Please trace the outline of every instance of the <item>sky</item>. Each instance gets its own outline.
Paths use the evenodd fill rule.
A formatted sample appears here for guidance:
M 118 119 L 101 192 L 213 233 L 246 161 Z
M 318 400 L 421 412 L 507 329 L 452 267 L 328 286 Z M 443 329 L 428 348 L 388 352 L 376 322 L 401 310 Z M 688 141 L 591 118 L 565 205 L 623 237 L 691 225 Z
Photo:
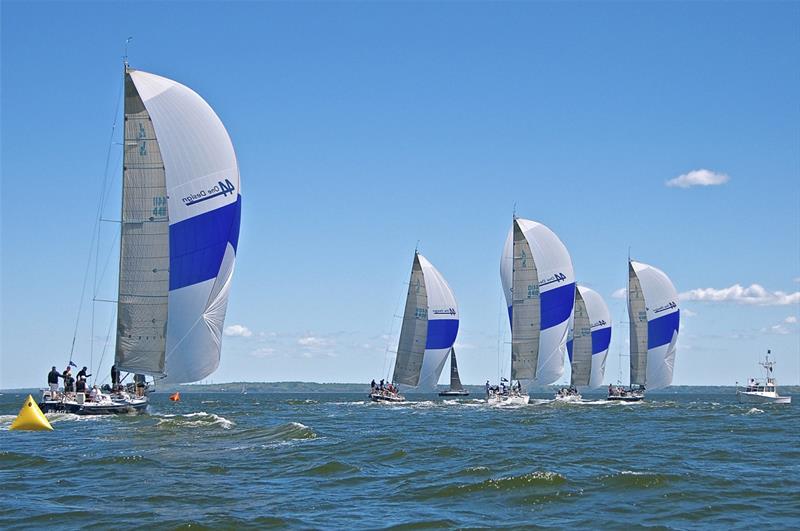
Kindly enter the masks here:
M 665 270 L 681 294 L 682 316 L 674 379 L 675 385 L 728 385 L 757 374 L 756 360 L 771 348 L 780 385 L 800 382 L 800 4 L 787 2 L 491 3 L 41 2 L 3 1 L 0 5 L 1 260 L 0 388 L 43 386 L 50 365 L 65 366 L 75 334 L 74 360 L 106 375 L 113 356 L 112 304 L 90 299 L 116 299 L 117 224 L 100 223 L 98 260 L 90 255 L 101 189 L 108 178 L 110 193 L 101 217 L 118 217 L 121 148 L 112 132 L 121 87 L 124 41 L 132 35 L 128 56 L 132 67 L 172 78 L 194 89 L 217 111 L 233 141 L 239 161 L 243 201 L 241 233 L 219 369 L 208 380 L 360 382 L 384 376 L 396 342 L 415 245 L 442 272 L 457 296 L 461 321 L 456 345 L 462 381 L 474 384 L 497 378 L 510 359 L 509 333 L 499 274 L 500 253 L 514 213 L 551 227 L 569 249 L 578 281 L 600 292 L 615 319 L 605 381 L 627 381 L 627 316 L 620 290 L 627 284 L 627 255 Z

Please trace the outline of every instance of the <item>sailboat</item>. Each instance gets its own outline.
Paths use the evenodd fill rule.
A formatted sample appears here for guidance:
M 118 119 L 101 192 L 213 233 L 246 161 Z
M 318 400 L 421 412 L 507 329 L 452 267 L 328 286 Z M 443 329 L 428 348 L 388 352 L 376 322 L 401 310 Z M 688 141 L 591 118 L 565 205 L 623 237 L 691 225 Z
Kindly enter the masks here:
M 174 384 L 198 381 L 213 373 L 219 365 L 223 326 L 234 267 L 240 224 L 241 202 L 238 165 L 230 137 L 214 110 L 193 90 L 171 79 L 130 68 L 126 61 L 124 71 L 124 127 L 121 226 L 115 365 L 120 372 L 135 373 L 138 384 L 127 392 L 121 385 L 90 400 L 81 394 L 45 393 L 42 404 L 46 410 L 88 414 L 141 412 L 149 403 L 143 383 L 145 374 L 161 382 Z
M 449 397 L 458 396 L 469 396 L 469 391 L 464 388 L 460 380 L 456 358 L 454 347 L 451 347 L 450 352 L 450 385 L 447 390 L 439 392 L 439 396 Z
M 646 388 L 650 390 L 668 386 L 672 382 L 680 318 L 677 291 L 668 276 L 661 270 L 644 263 L 629 260 L 628 309 L 630 324 L 630 388 L 626 390 L 620 387 L 609 386 L 608 400 L 625 401 L 638 401 L 644 398 Z
M 572 325 L 567 343 L 567 351 L 571 366 L 570 388 L 561 388 L 556 394 L 555 399 L 561 401 L 581 401 L 581 396 L 578 390 L 579 386 L 597 387 L 601 385 L 604 376 L 606 360 L 611 337 L 611 320 L 607 305 L 597 292 L 585 286 L 578 285 L 576 288 L 574 314 Z
M 457 304 L 453 292 L 442 275 L 425 257 L 415 250 L 397 353 L 391 383 L 373 387 L 369 396 L 372 401 L 400 401 L 405 400 L 395 385 L 428 390 L 434 390 L 457 335 L 459 323 Z
M 527 404 L 530 397 L 522 391 L 522 381 L 543 385 L 551 384 L 562 376 L 570 320 L 572 315 L 575 297 L 575 280 L 571 258 L 566 248 L 557 235 L 542 223 L 515 217 L 506 241 L 501 262 L 501 279 L 507 303 L 512 335 L 511 370 L 511 391 L 489 392 L 488 402 L 493 403 Z

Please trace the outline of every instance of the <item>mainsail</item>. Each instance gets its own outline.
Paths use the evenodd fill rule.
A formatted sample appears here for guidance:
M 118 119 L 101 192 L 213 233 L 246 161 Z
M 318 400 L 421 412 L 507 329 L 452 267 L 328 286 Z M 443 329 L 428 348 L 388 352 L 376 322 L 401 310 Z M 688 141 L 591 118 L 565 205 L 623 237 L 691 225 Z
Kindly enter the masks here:
M 396 383 L 428 389 L 435 388 L 457 334 L 459 321 L 456 302 L 452 290 L 439 272 L 424 256 L 415 252 L 410 283 L 405 308 L 393 378 Z
M 534 221 L 516 218 L 506 240 L 501 263 L 501 278 L 508 308 L 512 331 L 511 379 L 531 380 L 542 385 L 552 383 L 563 375 L 563 364 L 570 319 L 573 310 L 575 295 L 575 280 L 571 259 L 566 248 L 559 238 L 547 227 Z
M 168 383 L 195 382 L 214 372 L 219 364 L 222 332 L 237 248 L 241 206 L 238 165 L 230 138 L 219 118 L 205 101 L 188 87 L 163 77 L 125 68 L 125 120 L 122 229 L 116 354 L 115 361 L 119 370 L 163 376 Z
M 571 363 L 571 386 L 589 386 L 592 364 L 592 341 L 591 324 L 586 305 L 579 288 L 576 288 L 576 294 L 572 324 L 572 329 L 567 344 L 568 357 Z
M 459 391 L 464 389 L 460 380 L 456 358 L 455 352 L 453 347 L 451 347 L 450 352 L 451 371 L 450 372 L 450 385 L 449 389 L 453 391 Z
M 628 307 L 630 322 L 631 370 L 631 385 L 644 385 L 650 390 L 670 385 L 672 380 L 680 316 L 677 292 L 667 275 L 655 267 L 635 261 L 629 261 Z

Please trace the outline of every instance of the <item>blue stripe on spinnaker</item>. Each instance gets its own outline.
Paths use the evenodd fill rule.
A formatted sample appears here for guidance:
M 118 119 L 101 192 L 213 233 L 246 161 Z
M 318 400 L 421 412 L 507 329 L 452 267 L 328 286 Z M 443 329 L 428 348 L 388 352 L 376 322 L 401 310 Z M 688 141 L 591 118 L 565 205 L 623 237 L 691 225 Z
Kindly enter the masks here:
M 648 322 L 648 349 L 655 348 L 670 343 L 673 337 L 673 333 L 678 331 L 679 327 L 679 310 L 652 320 Z
M 574 341 L 572 339 L 568 340 L 566 345 L 567 347 L 568 358 L 570 362 L 572 361 L 572 357 L 573 345 Z
M 609 347 L 611 336 L 611 327 L 606 327 L 591 332 L 592 342 L 592 355 L 605 351 Z
M 170 268 L 169 289 L 175 290 L 214 278 L 218 275 L 227 245 L 229 242 L 237 250 L 241 211 L 241 196 L 238 195 L 236 202 L 174 224 L 169 227 Z
M 569 318 L 574 305 L 575 295 L 575 283 L 571 283 L 543 293 L 540 295 L 541 319 L 541 330 L 543 330 L 562 323 Z M 513 330 L 513 306 L 508 306 L 509 321 Z
M 459 319 L 432 319 L 428 321 L 426 349 L 443 349 L 452 347 L 455 341 L 458 330 L 459 323 Z
M 575 298 L 575 282 L 547 291 L 540 293 L 541 322 L 541 330 L 545 330 L 562 323 L 568 319 L 573 309 Z

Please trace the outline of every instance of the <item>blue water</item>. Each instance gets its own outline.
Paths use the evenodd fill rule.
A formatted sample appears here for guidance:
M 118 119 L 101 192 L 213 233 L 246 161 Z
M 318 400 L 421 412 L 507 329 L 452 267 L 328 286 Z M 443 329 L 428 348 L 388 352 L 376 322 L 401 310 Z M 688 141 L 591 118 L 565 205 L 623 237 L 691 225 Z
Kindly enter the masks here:
M 800 527 L 800 418 L 797 407 L 740 406 L 729 390 L 697 392 L 649 393 L 647 402 L 635 404 L 607 403 L 598 395 L 585 404 L 554 404 L 543 394 L 526 407 L 490 407 L 473 399 L 457 401 L 419 394 L 403 405 L 365 403 L 362 395 L 184 394 L 181 403 L 170 403 L 164 394 L 153 395 L 150 415 L 92 418 L 50 414 L 55 432 L 9 432 L 8 426 L 24 400 L 23 394 L 0 396 L 0 527 L 154 526 L 173 529 L 189 524 L 202 528 L 283 526 L 323 528 L 366 527 L 441 528 L 501 526 L 585 527 L 660 526 L 677 529 L 774 527 L 781 529 Z

